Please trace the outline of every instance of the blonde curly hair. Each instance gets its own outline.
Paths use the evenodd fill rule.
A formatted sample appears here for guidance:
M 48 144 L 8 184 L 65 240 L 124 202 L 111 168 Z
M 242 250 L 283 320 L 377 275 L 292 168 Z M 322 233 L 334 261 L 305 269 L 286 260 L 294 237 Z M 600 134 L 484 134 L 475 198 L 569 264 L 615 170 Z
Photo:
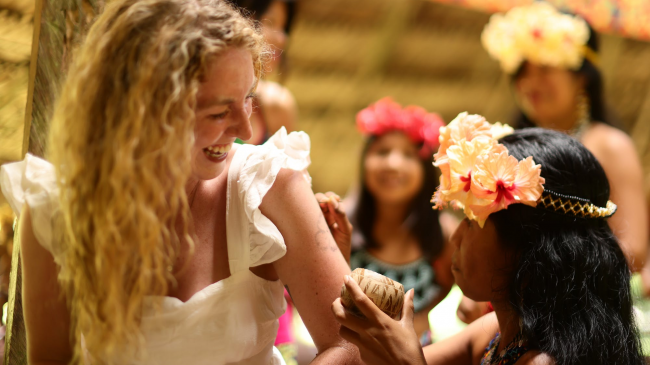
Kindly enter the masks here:
M 110 2 L 90 30 L 86 40 L 75 56 L 55 110 L 51 128 L 48 156 L 56 168 L 60 187 L 60 204 L 62 213 L 61 238 L 65 253 L 59 277 L 71 312 L 71 334 L 74 347 L 74 364 L 90 359 L 92 363 L 109 364 L 129 361 L 145 342 L 139 327 L 145 296 L 166 295 L 174 281 L 172 268 L 176 267 L 181 245 L 193 249 L 190 212 L 185 188 L 190 172 L 190 149 L 194 141 L 194 111 L 198 87 L 212 59 L 231 47 L 242 47 L 251 51 L 258 80 L 268 52 L 258 27 L 223 0 L 119 0 Z

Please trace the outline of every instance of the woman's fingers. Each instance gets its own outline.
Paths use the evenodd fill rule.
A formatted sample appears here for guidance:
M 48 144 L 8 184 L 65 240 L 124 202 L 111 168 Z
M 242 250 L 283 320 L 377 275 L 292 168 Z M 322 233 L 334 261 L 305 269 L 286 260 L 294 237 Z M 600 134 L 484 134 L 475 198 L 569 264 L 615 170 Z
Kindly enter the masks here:
M 339 332 L 340 336 L 345 340 L 353 344 L 358 347 L 362 346 L 361 345 L 361 339 L 360 335 L 347 327 L 343 325 L 342 325 Z
M 405 295 L 404 300 L 401 317 L 401 321 L 411 327 L 413 326 L 414 306 L 413 300 L 414 296 L 414 289 L 410 289 Z
M 364 333 L 369 326 L 366 319 L 361 318 L 355 315 L 349 311 L 344 308 L 339 297 L 332 304 L 331 308 L 336 320 L 343 326 L 348 328 L 352 331 L 359 333 Z
M 345 278 L 345 283 L 346 287 L 349 292 L 352 299 L 354 303 L 364 316 L 372 322 L 377 322 L 380 320 L 390 319 L 387 315 L 382 312 L 366 295 L 361 289 L 357 283 L 347 274 Z

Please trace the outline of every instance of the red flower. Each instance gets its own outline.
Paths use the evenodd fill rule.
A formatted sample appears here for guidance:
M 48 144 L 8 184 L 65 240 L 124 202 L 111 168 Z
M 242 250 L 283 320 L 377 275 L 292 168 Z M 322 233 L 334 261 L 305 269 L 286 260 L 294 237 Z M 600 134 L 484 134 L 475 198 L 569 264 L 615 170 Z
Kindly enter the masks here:
M 444 126 L 444 122 L 438 114 L 432 113 L 428 113 L 424 108 L 417 106 L 408 106 L 404 108 L 389 97 L 385 97 L 357 113 L 357 126 L 361 133 L 369 135 L 379 136 L 392 131 L 400 131 L 406 134 L 414 143 L 423 144 L 421 152 L 422 158 L 428 158 L 438 146 L 439 132 L 440 127 Z

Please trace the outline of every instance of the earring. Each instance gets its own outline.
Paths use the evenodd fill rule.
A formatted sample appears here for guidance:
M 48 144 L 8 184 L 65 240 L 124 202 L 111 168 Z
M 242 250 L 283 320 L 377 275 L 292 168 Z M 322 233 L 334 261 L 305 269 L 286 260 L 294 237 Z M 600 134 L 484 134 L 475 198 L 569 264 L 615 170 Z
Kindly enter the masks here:
M 568 133 L 573 137 L 578 140 L 580 140 L 582 135 L 588 127 L 591 121 L 590 108 L 590 102 L 589 98 L 583 88 L 579 94 L 577 98 L 577 106 L 576 111 L 577 117 L 577 121 L 573 129 Z

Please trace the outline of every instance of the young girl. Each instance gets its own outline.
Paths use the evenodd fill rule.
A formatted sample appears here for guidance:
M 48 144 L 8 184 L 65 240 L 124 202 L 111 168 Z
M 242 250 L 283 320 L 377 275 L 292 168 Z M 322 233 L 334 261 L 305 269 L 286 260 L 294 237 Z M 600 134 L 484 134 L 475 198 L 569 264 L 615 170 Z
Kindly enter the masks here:
M 457 224 L 453 216 L 432 210 L 427 200 L 434 192 L 437 185 L 437 176 L 431 160 L 432 151 L 438 146 L 438 128 L 443 125 L 441 118 L 417 106 L 402 107 L 388 98 L 383 98 L 357 114 L 357 126 L 367 139 L 361 158 L 361 184 L 358 198 L 349 198 L 343 204 L 348 207 L 353 225 L 353 250 L 350 261 L 351 269 L 366 268 L 387 276 L 404 284 L 406 289 L 415 289 L 415 331 L 425 344 L 431 343 L 428 318 L 429 311 L 446 296 L 453 284 L 451 273 L 450 248 L 447 242 Z
M 305 170 L 309 163 L 309 139 L 305 134 L 280 131 L 263 146 L 232 146 L 235 138 L 250 139 L 251 100 L 268 51 L 255 26 L 222 0 L 111 0 L 93 26 L 70 71 L 53 117 L 49 147 L 50 163 L 28 155 L 23 162 L 2 167 L 1 189 L 20 218 L 24 308 L 29 364 L 283 364 L 274 344 L 279 317 L 284 311 L 283 285 L 288 288 L 320 352 L 314 363 L 357 363 L 359 355 L 338 334 L 339 328 L 328 306 L 341 290 L 341 277 L 349 272 L 313 196 Z
M 442 171 L 441 187 L 433 199 L 438 206 L 450 204 L 463 209 L 467 217 L 450 239 L 455 248 L 452 268 L 456 282 L 466 295 L 473 300 L 493 302 L 494 311 L 471 324 L 463 332 L 421 350 L 412 326 L 413 316 L 412 291 L 407 293 L 401 321 L 392 320 L 371 303 L 352 279 L 346 278 L 346 285 L 366 318 L 355 317 L 336 300 L 332 308 L 338 320 L 343 324 L 342 335 L 358 346 L 363 360 L 373 364 L 518 364 L 590 364 L 643 364 L 637 330 L 635 326 L 629 285 L 630 275 L 625 256 L 606 220 L 615 213 L 616 207 L 609 199 L 609 184 L 604 171 L 594 156 L 576 140 L 560 132 L 533 128 L 518 131 L 498 139 L 503 133 L 480 117 L 463 114 L 441 132 L 441 146 L 436 156 L 436 164 Z

